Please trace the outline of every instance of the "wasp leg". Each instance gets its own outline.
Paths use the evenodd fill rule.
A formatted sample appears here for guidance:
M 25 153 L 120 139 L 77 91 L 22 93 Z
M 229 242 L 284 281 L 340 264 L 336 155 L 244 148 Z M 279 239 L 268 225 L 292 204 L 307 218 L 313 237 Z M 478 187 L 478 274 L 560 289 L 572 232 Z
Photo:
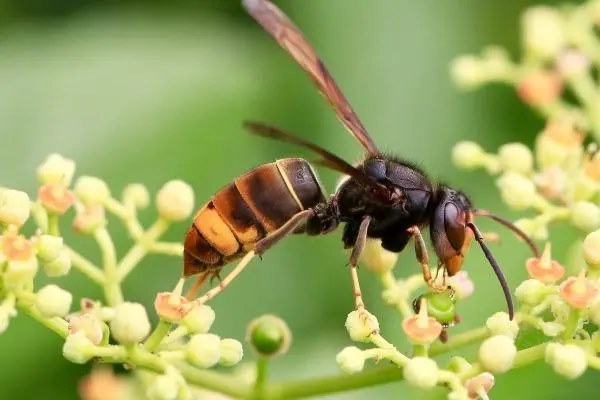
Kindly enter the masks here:
M 365 246 L 367 238 L 367 232 L 371 219 L 369 216 L 365 216 L 362 221 L 359 228 L 357 238 L 353 247 L 349 262 L 351 269 L 351 274 L 355 299 L 355 306 L 357 310 L 364 309 L 364 303 L 362 298 L 362 294 L 358 277 L 357 268 L 358 260 Z
M 221 292 L 236 278 L 252 259 L 256 255 L 260 255 L 265 251 L 287 235 L 291 233 L 297 228 L 307 221 L 310 217 L 314 215 L 314 211 L 310 209 L 298 212 L 283 225 L 273 232 L 264 238 L 258 241 L 253 249 L 245 255 L 231 272 L 220 281 L 219 285 L 213 288 L 194 301 L 202 304 L 211 299 Z
M 189 289 L 186 294 L 186 299 L 190 300 L 194 299 L 197 295 L 199 290 L 206 280 L 210 273 L 211 272 L 208 271 L 201 273 L 198 277 L 196 281 Z
M 426 245 L 420 230 L 417 226 L 412 226 L 407 231 L 413 235 L 415 242 L 415 252 L 417 260 L 421 266 L 424 280 L 431 289 L 437 292 L 442 292 L 448 290 L 450 287 L 444 284 L 440 285 L 432 275 L 430 266 L 429 265 L 429 259 Z

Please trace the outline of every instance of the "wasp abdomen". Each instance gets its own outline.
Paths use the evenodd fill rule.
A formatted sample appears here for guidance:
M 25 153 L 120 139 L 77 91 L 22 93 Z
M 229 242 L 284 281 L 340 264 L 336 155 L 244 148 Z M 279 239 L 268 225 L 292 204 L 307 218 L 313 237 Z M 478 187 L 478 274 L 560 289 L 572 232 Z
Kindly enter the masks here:
M 294 215 L 304 209 L 308 209 L 325 200 L 325 196 L 312 169 L 306 160 L 296 158 L 289 158 L 262 165 L 237 178 L 233 183 L 223 188 L 205 205 L 198 211 L 190 228 L 187 233 L 184 248 L 184 275 L 188 276 L 209 270 L 219 271 L 220 267 L 234 259 L 240 257 L 253 248 L 255 243 L 280 227 Z M 302 227 L 297 233 L 304 232 Z

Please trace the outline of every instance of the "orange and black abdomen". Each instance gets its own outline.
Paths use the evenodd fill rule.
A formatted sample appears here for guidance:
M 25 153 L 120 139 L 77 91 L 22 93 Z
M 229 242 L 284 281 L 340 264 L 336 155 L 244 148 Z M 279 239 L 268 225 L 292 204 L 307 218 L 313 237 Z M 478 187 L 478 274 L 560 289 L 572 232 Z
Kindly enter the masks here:
M 325 196 L 316 176 L 308 162 L 299 158 L 285 158 L 272 163 L 262 165 L 237 178 L 233 183 L 223 188 L 205 205 L 198 211 L 190 228 L 187 233 L 184 246 L 184 277 L 206 271 L 217 271 L 225 264 L 242 256 L 253 248 L 257 241 L 279 228 L 295 214 L 325 201 Z M 295 232 L 302 233 L 303 229 Z

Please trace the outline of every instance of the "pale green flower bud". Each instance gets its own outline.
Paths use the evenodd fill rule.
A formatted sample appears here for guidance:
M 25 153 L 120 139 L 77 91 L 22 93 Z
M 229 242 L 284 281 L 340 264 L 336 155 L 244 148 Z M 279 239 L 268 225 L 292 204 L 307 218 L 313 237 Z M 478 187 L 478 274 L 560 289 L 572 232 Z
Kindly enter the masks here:
M 571 213 L 571 221 L 574 226 L 585 232 L 590 232 L 599 228 L 600 226 L 600 208 L 598 205 L 585 201 L 579 201 L 572 206 Z
M 486 320 L 486 326 L 492 335 L 504 335 L 514 339 L 517 335 L 519 331 L 519 327 L 516 320 L 510 320 L 509 315 L 505 312 L 498 312 L 493 315 Z
M 21 191 L 4 188 L 0 188 L 0 224 L 21 226 L 26 222 L 29 217 L 31 208 L 31 202 L 27 193 Z
M 384 273 L 392 269 L 396 263 L 399 254 L 387 250 L 382 247 L 380 239 L 368 239 L 359 261 L 365 264 L 368 269 L 376 273 Z
M 517 287 L 515 291 L 515 295 L 519 301 L 525 304 L 532 305 L 536 305 L 540 303 L 544 300 L 548 293 L 548 289 L 545 284 L 536 279 L 529 279 L 524 281 Z
M 242 344 L 238 341 L 234 339 L 222 339 L 219 346 L 220 350 L 220 354 L 219 363 L 220 365 L 229 367 L 238 364 L 241 360 L 243 356 L 243 349 Z
M 500 188 L 503 201 L 510 207 L 517 210 L 521 210 L 526 209 L 533 205 L 536 198 L 536 191 L 534 183 L 531 180 L 520 174 L 515 172 L 510 171 L 504 173 L 497 181 L 497 186 Z
M 48 318 L 57 317 L 63 317 L 67 315 L 71 307 L 72 297 L 71 293 L 53 284 L 43 286 L 37 293 L 35 305 L 42 315 Z
M 423 357 L 414 357 L 408 361 L 404 367 L 403 372 L 404 377 L 407 382 L 412 385 L 420 388 L 427 389 L 434 387 L 437 383 L 439 378 L 439 369 L 435 361 L 429 358 Z
M 200 368 L 209 368 L 218 363 L 221 357 L 220 350 L 220 340 L 219 336 L 212 334 L 197 334 L 192 336 L 185 348 L 186 359 L 193 365 Z
M 180 180 L 173 180 L 166 183 L 158 192 L 156 200 L 156 205 L 160 216 L 169 221 L 178 221 L 187 219 L 192 213 L 194 206 L 194 196 L 192 188 L 186 183 Z
M 588 266 L 596 269 L 600 268 L 600 229 L 593 232 L 589 233 L 584 240 L 582 246 L 583 256 Z
M 563 332 L 565 328 L 563 324 L 556 322 L 550 321 L 552 322 L 542 322 L 540 323 L 540 327 L 545 336 L 551 337 L 555 337 L 557 336 L 562 332 Z
M 500 163 L 503 170 L 508 170 L 524 174 L 530 173 L 533 169 L 533 155 L 528 147 L 520 143 L 509 143 L 500 147 L 498 154 Z
M 70 271 L 71 265 L 71 258 L 69 252 L 63 248 L 60 252 L 58 256 L 53 261 L 42 264 L 42 267 L 47 276 L 52 277 L 58 277 L 66 275 Z
M 591 200 L 600 190 L 600 183 L 590 177 L 584 173 L 580 173 L 575 177 L 575 181 L 573 187 L 573 198 L 579 200 Z
M 63 238 L 61 237 L 50 235 L 44 234 L 39 236 L 35 242 L 35 247 L 37 251 L 37 256 L 40 261 L 44 263 L 53 261 L 58 257 L 60 253 L 64 246 L 63 243 Z
M 568 379 L 575 379 L 581 376 L 587 368 L 587 360 L 585 351 L 577 345 L 571 344 L 566 344 L 550 343 L 546 349 L 546 361 L 552 366 L 556 373 Z
M 346 347 L 338 353 L 336 357 L 336 361 L 338 365 L 342 371 L 348 374 L 353 374 L 362 371 L 364 365 L 365 359 L 362 352 L 359 348 L 352 346 Z
M 471 141 L 461 141 L 454 145 L 452 152 L 452 159 L 454 164 L 460 168 L 469 169 L 474 169 L 483 166 L 485 163 L 486 152 L 476 143 Z
M 212 325 L 215 319 L 215 313 L 211 307 L 207 305 L 201 304 L 196 304 L 187 314 L 182 320 L 182 324 L 187 328 L 190 333 L 207 333 Z
M 39 166 L 37 170 L 38 179 L 41 184 L 61 184 L 65 186 L 70 186 L 75 170 L 75 162 L 69 159 L 67 159 L 58 154 L 55 153 L 48 156 L 44 163 Z
M 102 180 L 98 178 L 89 176 L 80 176 L 75 183 L 74 191 L 78 199 L 87 206 L 102 205 L 110 198 L 110 191 L 106 183 Z
M 148 388 L 146 392 L 147 397 L 151 400 L 176 400 L 179 388 L 179 382 L 173 376 L 167 375 L 160 375 L 154 379 L 152 383 Z
M 9 261 L 5 271 L 3 274 L 3 281 L 5 289 L 19 289 L 28 284 L 31 283 L 38 269 L 38 263 L 36 258 L 33 256 L 26 260 L 13 260 Z
M 274 315 L 267 314 L 259 317 L 250 322 L 247 329 L 247 340 L 250 344 L 257 355 L 267 357 L 284 354 L 288 351 L 292 337 L 291 332 L 287 324 L 280 318 Z
M 363 310 L 356 310 L 349 313 L 346 320 L 345 325 L 351 339 L 360 342 L 369 342 L 371 334 L 379 332 L 379 324 L 377 318 L 366 310 L 362 309 Z
M 129 184 L 124 188 L 123 195 L 123 202 L 127 204 L 131 204 L 138 208 L 143 209 L 149 205 L 150 201 L 150 195 L 147 188 L 142 184 Z
M 81 331 L 74 334 L 69 334 L 66 338 L 62 351 L 65 358 L 74 363 L 81 364 L 85 363 L 95 356 L 95 346 L 87 337 L 84 332 Z
M 481 345 L 479 349 L 479 360 L 484 368 L 484 369 L 493 373 L 500 373 L 508 371 L 512 367 L 517 351 L 516 347 L 512 339 L 503 335 L 497 335 L 486 339 Z
M 527 9 L 523 15 L 522 19 L 523 39 L 525 50 L 543 59 L 553 59 L 567 44 L 565 22 L 561 14 L 557 9 L 547 6 L 535 6 Z
M 145 308 L 141 304 L 128 302 L 124 302 L 115 307 L 115 315 L 110 323 L 110 327 L 112 335 L 119 343 L 125 344 L 129 344 L 141 342 L 149 333 L 151 328 Z
M 488 79 L 487 73 L 481 60 L 474 56 L 470 55 L 462 55 L 453 60 L 450 65 L 450 73 L 453 81 L 460 87 L 466 89 L 474 89 L 487 81 Z

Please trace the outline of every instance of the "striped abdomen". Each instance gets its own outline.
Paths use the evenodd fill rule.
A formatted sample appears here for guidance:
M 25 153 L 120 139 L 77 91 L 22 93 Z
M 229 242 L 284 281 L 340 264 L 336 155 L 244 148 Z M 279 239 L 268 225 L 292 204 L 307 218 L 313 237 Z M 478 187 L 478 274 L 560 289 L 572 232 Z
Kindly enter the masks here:
M 197 213 L 185 239 L 184 252 L 184 276 L 212 270 L 217 271 L 225 264 L 243 255 L 252 249 L 255 243 L 281 226 L 295 214 L 325 201 L 325 195 L 310 165 L 305 160 L 298 158 L 285 158 L 272 163 L 262 165 L 237 178 L 233 183 L 223 188 L 205 205 Z

